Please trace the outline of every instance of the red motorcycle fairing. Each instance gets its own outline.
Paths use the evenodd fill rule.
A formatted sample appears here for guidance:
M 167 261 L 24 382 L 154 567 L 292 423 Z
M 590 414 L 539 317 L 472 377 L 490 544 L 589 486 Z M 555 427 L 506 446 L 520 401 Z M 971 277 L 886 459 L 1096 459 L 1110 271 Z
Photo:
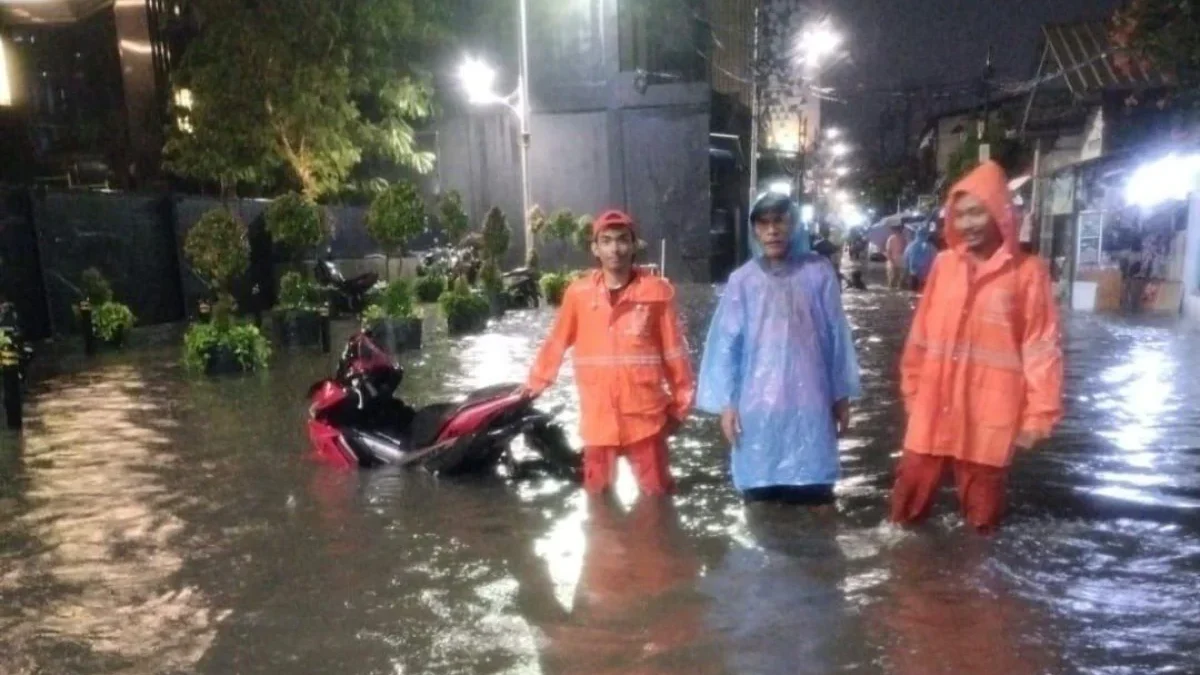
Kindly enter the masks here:
M 315 384 L 309 391 L 310 409 L 310 416 L 314 416 L 318 413 L 331 410 L 345 400 L 348 396 L 346 388 L 331 380 L 324 380 Z
M 461 409 L 447 421 L 437 438 L 439 444 L 477 431 L 485 427 L 497 416 L 523 402 L 523 398 L 515 393 L 484 401 Z
M 345 446 L 339 430 L 319 420 L 310 419 L 307 424 L 307 430 L 311 446 L 313 450 L 313 460 L 339 468 L 350 469 L 355 468 L 358 464 L 357 460 Z

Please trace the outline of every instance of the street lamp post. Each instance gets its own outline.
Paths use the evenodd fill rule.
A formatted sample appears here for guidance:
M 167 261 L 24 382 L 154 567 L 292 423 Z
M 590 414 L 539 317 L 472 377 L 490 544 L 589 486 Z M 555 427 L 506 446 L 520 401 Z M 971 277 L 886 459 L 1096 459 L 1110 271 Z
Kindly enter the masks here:
M 519 121 L 522 194 L 522 219 L 525 244 L 525 259 L 527 263 L 531 261 L 535 250 L 530 214 L 532 202 L 529 161 L 529 153 L 531 144 L 529 95 L 528 84 L 528 37 L 527 0 L 518 0 L 520 32 L 519 57 L 519 71 L 516 89 L 507 96 L 500 96 L 494 92 L 495 71 L 483 61 L 468 57 L 459 68 L 459 79 L 470 103 L 480 105 L 500 103 L 510 109 Z
M 521 147 L 520 156 L 522 179 L 522 221 L 524 225 L 525 259 L 527 266 L 532 264 L 536 248 L 530 216 L 532 205 L 529 160 L 531 137 L 529 123 L 530 119 L 529 90 L 527 0 L 518 0 L 519 6 L 520 34 L 520 71 L 518 79 L 520 110 L 518 114 L 520 121 Z
M 803 68 L 809 96 L 817 97 L 820 72 L 825 63 L 837 56 L 842 46 L 843 38 L 827 19 L 813 24 L 801 31 L 796 40 L 794 53 L 797 61 Z M 803 148 L 803 138 L 798 149 L 799 179 L 801 195 L 804 191 L 804 174 L 807 169 L 807 148 Z M 818 179 L 814 199 L 814 206 L 819 206 L 820 184 Z M 820 128 L 810 130 L 818 139 L 816 147 L 820 147 L 819 135 Z M 833 139 L 837 134 L 829 134 Z

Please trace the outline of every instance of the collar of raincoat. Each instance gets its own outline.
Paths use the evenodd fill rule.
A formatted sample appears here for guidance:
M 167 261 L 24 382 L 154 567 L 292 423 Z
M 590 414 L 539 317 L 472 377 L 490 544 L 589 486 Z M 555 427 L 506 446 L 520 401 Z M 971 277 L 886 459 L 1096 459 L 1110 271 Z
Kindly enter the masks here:
M 793 224 L 792 236 L 789 243 L 788 260 L 793 261 L 799 260 L 811 251 L 811 238 L 802 221 L 800 206 L 793 200 L 789 200 L 788 218 Z M 754 231 L 754 222 L 748 221 L 748 239 L 753 258 L 763 264 L 765 254 Z M 755 207 L 772 195 L 768 193 L 760 193 L 750 211 L 752 214 Z
M 944 235 L 949 246 L 960 253 L 964 251 L 962 237 L 954 222 L 954 204 L 962 194 L 970 194 L 981 201 L 999 227 L 1002 237 L 1004 250 L 1013 255 L 1018 251 L 1018 241 L 1019 233 L 1008 186 L 1008 179 L 1002 167 L 994 161 L 989 160 L 971 172 L 953 186 L 947 199 Z
M 637 303 L 654 303 L 671 301 L 675 297 L 674 287 L 666 281 L 635 265 L 632 278 L 623 291 L 622 299 Z M 608 290 L 602 270 L 594 269 L 587 278 L 594 299 L 602 298 L 607 296 Z

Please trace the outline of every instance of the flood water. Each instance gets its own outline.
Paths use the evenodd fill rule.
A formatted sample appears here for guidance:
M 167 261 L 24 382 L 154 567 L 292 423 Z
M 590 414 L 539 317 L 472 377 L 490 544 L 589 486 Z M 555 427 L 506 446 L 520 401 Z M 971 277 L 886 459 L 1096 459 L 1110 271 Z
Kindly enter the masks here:
M 426 674 L 463 673 L 904 674 L 1185 673 L 1200 670 L 1200 345 L 1199 337 L 1176 328 L 1077 316 L 1067 320 L 1068 418 L 1047 448 L 1020 459 L 1013 477 L 1012 516 L 997 538 L 982 539 L 961 528 L 949 490 L 933 522 L 908 534 L 881 523 L 902 425 L 894 372 L 912 302 L 908 295 L 872 292 L 846 295 L 864 369 L 865 397 L 856 409 L 853 432 L 843 440 L 839 514 L 823 517 L 782 507 L 743 507 L 728 484 L 726 457 L 714 420 L 694 418 L 674 444 L 674 468 L 683 490 L 672 504 L 639 500 L 626 473 L 612 502 L 591 502 L 569 486 L 547 481 L 511 485 L 501 480 L 445 481 L 414 472 L 338 472 L 304 460 L 304 390 L 330 368 L 331 358 L 311 353 L 279 355 L 267 375 L 220 381 L 187 379 L 177 366 L 178 344 L 167 342 L 86 363 L 74 356 L 33 385 L 24 436 L 0 435 L 0 673 L 285 673 Z M 551 313 L 511 314 L 485 335 L 454 341 L 434 337 L 425 352 L 408 360 L 404 394 L 421 403 L 503 381 L 520 380 Z M 700 286 L 682 292 L 694 349 L 700 348 L 714 293 Z M 576 420 L 569 367 L 545 401 L 572 427 Z

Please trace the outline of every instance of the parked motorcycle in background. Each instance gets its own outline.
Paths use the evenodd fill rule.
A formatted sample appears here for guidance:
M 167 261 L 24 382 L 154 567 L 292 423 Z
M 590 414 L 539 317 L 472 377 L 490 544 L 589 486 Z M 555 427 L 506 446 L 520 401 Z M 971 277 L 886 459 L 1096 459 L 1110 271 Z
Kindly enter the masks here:
M 32 346 L 25 337 L 21 324 L 20 318 L 13 303 L 6 301 L 0 301 L 0 331 L 7 339 L 18 356 L 18 371 L 22 386 L 26 386 L 26 375 L 28 367 L 34 357 L 34 351 Z
M 332 259 L 329 251 L 318 257 L 314 269 L 314 277 L 318 284 L 329 294 L 333 311 L 342 313 L 359 314 L 365 309 L 370 291 L 379 281 L 378 273 L 368 272 L 347 279 Z

